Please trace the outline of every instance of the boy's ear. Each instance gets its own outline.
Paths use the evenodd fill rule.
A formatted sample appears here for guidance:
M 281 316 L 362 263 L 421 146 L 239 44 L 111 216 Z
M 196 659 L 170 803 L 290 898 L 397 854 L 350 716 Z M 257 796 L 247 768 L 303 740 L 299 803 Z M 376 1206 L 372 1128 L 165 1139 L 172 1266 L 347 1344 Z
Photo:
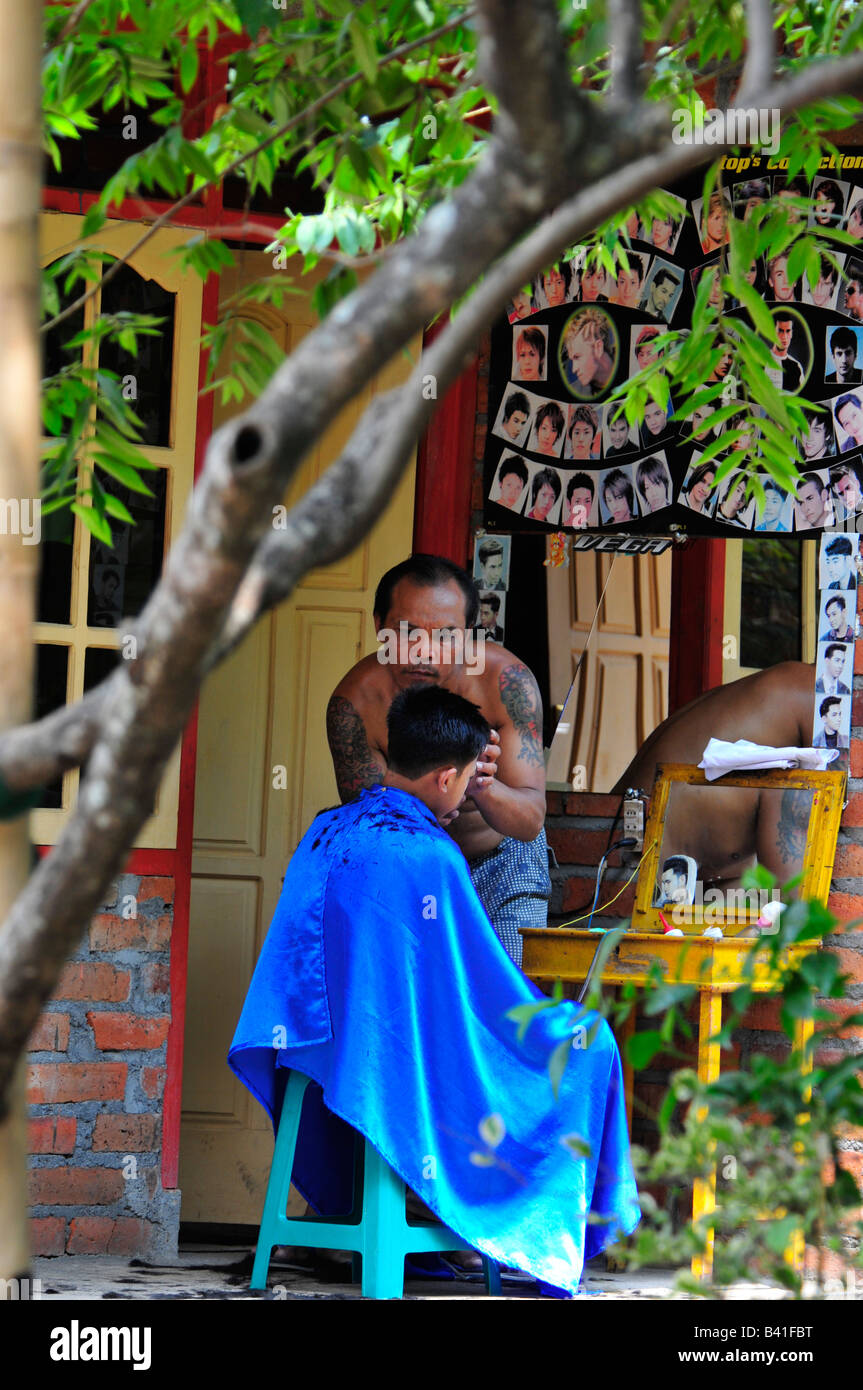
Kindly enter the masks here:
M 435 774 L 437 789 L 443 794 L 448 794 L 458 776 L 458 770 L 453 766 L 439 768 Z

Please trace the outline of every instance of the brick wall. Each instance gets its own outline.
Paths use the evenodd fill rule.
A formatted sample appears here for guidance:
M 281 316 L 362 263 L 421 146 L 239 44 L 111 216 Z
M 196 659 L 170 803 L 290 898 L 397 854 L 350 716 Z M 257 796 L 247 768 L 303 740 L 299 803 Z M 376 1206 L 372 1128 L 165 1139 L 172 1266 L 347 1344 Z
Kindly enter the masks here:
M 121 877 L 62 974 L 60 983 L 30 1039 L 28 1097 L 30 1104 L 30 1191 L 33 1248 L 36 1255 L 99 1254 L 167 1255 L 175 1251 L 179 1221 L 179 1192 L 161 1189 L 161 1110 L 166 1071 L 166 1043 L 170 1019 L 170 950 L 174 887 L 172 878 L 126 875 Z

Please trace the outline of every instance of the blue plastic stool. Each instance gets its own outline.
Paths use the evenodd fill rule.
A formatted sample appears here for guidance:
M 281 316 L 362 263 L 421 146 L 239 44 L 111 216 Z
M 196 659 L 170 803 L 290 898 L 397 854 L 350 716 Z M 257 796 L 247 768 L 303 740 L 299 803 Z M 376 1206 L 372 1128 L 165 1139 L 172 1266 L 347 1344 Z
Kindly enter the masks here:
M 357 1211 L 355 1182 L 354 1211 L 348 1218 L 287 1217 L 286 1210 L 304 1094 L 310 1078 L 294 1070 L 289 1073 L 264 1205 L 250 1288 L 265 1289 L 272 1250 L 275 1245 L 352 1250 L 362 1257 L 362 1296 L 380 1299 L 402 1298 L 405 1255 L 416 1252 L 468 1250 L 473 1248 L 441 1224 L 412 1226 L 406 1222 L 406 1185 L 362 1135 L 356 1135 L 363 1149 L 362 1208 Z M 487 1293 L 500 1294 L 500 1275 L 497 1263 L 483 1256 Z

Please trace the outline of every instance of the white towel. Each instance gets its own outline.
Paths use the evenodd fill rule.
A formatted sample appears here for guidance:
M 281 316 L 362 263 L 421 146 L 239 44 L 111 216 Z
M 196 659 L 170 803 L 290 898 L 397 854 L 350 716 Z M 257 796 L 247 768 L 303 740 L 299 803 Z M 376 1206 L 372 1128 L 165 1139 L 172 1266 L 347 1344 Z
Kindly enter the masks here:
M 799 767 L 809 770 L 823 770 L 839 756 L 839 749 L 806 748 L 788 747 L 776 748 L 756 744 L 743 738 L 734 743 L 711 738 L 703 753 L 702 761 L 698 765 L 704 772 L 709 782 L 732 770 L 763 770 L 775 768 L 785 769 Z

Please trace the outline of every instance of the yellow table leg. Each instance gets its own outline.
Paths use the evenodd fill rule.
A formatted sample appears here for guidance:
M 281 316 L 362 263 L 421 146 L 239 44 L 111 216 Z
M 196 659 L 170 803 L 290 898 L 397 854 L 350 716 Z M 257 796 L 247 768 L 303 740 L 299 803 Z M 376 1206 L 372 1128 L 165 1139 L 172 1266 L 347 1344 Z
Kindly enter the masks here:
M 720 1044 L 709 1040 L 721 1030 L 722 1016 L 722 994 L 713 989 L 707 988 L 700 991 L 699 998 L 698 1059 L 697 1067 L 699 1080 L 709 1082 L 717 1078 L 720 1072 Z M 693 1221 L 716 1210 L 716 1172 L 715 1165 L 708 1179 L 696 1179 L 694 1184 L 692 1215 Z M 694 1277 L 701 1279 L 709 1276 L 712 1271 L 714 1240 L 714 1234 L 711 1228 L 707 1234 L 704 1256 L 695 1256 L 691 1267 Z M 699 1119 L 707 1112 L 701 1107 L 699 1113 Z

